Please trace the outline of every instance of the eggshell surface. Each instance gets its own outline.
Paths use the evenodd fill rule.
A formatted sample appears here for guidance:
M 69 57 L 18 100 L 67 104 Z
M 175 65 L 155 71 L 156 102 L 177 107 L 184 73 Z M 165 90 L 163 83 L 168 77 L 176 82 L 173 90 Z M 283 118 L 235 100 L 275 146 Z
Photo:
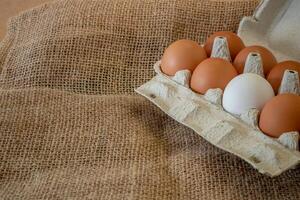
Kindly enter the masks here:
M 238 74 L 232 64 L 228 61 L 220 58 L 208 58 L 199 64 L 192 74 L 190 83 L 191 89 L 198 93 L 203 94 L 205 94 L 208 89 L 212 89 L 219 88 L 223 90 L 229 82 L 231 80 Z
M 245 73 L 238 76 L 231 80 L 226 87 L 224 92 L 222 101 L 224 109 L 229 112 L 233 114 L 239 115 L 244 113 L 253 108 L 260 110 L 263 108 L 264 104 L 274 96 L 274 92 L 270 84 L 265 79 L 260 76 L 256 74 L 249 73 Z
M 224 37 L 227 39 L 228 46 L 230 53 L 232 61 L 236 56 L 245 46 L 243 42 L 239 36 L 232 32 L 228 31 L 220 31 L 211 35 L 206 41 L 204 48 L 208 56 L 210 56 L 212 51 L 214 40 L 215 38 L 219 36 Z
M 272 137 L 279 137 L 282 133 L 294 131 L 300 131 L 300 97 L 296 95 L 292 94 L 282 94 L 273 98 L 267 102 L 262 111 L 260 116 L 259 125 L 260 129 L 266 134 Z
M 277 61 L 273 54 L 267 49 L 265 47 L 259 46 L 249 46 L 240 51 L 234 60 L 233 64 L 237 70 L 239 74 L 242 74 L 244 70 L 245 63 L 248 55 L 252 52 L 255 53 L 259 53 L 262 59 L 264 75 L 267 76 L 268 74 L 277 63 Z
M 189 70 L 192 72 L 197 66 L 200 63 L 205 59 L 207 58 L 206 52 L 205 52 L 204 48 L 200 46 L 197 42 L 191 40 L 187 40 L 183 39 L 184 40 L 179 40 L 171 44 L 165 51 L 161 60 L 161 69 L 165 74 L 170 76 L 174 76 L 177 71 L 184 70 Z
M 298 72 L 299 80 L 300 78 L 300 63 L 295 61 L 285 61 L 277 64 L 270 72 L 267 78 L 267 79 L 272 86 L 276 94 L 278 92 L 284 73 L 285 70 L 293 70 Z

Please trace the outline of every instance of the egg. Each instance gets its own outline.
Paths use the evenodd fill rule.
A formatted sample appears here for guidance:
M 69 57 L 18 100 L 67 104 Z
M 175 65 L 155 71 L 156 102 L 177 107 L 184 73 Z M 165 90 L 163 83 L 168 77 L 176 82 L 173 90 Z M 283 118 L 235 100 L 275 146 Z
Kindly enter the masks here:
M 228 46 L 230 53 L 232 61 L 236 56 L 245 46 L 241 38 L 234 33 L 229 31 L 221 31 L 213 34 L 207 39 L 205 43 L 204 48 L 208 56 L 210 56 L 212 51 L 214 40 L 217 37 L 222 36 L 220 37 L 225 37 L 227 40 Z
M 278 137 L 285 132 L 298 131 L 300 132 L 300 97 L 294 94 L 282 94 L 273 98 L 267 102 L 262 111 L 260 117 L 259 122 L 259 126 L 262 131 L 267 135 L 274 137 Z
M 285 61 L 277 64 L 270 72 L 267 78 L 267 79 L 272 86 L 275 92 L 278 93 L 278 90 L 280 86 L 284 73 L 284 71 L 290 69 L 288 70 L 293 70 L 298 72 L 299 78 L 300 80 L 300 63 L 295 61 Z
M 240 115 L 246 112 L 250 109 L 255 108 L 259 110 L 263 108 L 264 104 L 274 96 L 274 92 L 271 86 L 267 80 L 256 74 L 250 73 L 246 73 L 237 76 L 229 82 L 225 89 L 223 96 L 222 103 L 225 110 L 233 114 Z
M 240 51 L 234 60 L 233 64 L 237 70 L 239 74 L 243 73 L 245 64 L 247 57 L 251 52 L 260 54 L 262 60 L 263 66 L 264 75 L 266 76 L 277 63 L 276 59 L 272 53 L 267 49 L 265 47 L 259 46 L 249 46 Z
M 232 64 L 228 61 L 220 58 L 208 58 L 199 64 L 192 74 L 190 83 L 191 89 L 198 93 L 203 94 L 205 94 L 208 89 L 220 88 L 220 89 L 224 90 L 224 89 L 230 80 L 234 78 L 237 74 L 236 70 L 235 69 Z
M 197 42 L 190 40 L 183 39 L 175 42 L 170 45 L 165 51 L 161 60 L 161 69 L 163 73 L 170 76 L 174 76 L 177 71 L 184 70 L 189 70 L 192 72 L 197 66 L 202 61 L 207 58 L 206 52 L 205 52 L 204 48 L 200 46 Z

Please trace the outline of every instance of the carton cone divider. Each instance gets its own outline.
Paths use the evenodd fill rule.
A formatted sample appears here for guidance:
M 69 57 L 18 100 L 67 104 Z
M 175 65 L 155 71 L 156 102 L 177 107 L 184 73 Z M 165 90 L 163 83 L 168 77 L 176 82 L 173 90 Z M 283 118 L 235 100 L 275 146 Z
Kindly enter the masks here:
M 230 62 L 231 62 L 231 58 L 229 49 L 227 39 L 225 37 L 219 36 L 220 37 L 216 37 L 214 40 L 211 56 L 211 58 L 222 58 Z
M 262 59 L 260 54 L 255 52 L 251 52 L 247 57 L 245 64 L 243 73 L 254 73 L 259 75 L 263 77 L 264 77 L 263 67 L 262 63 Z
M 242 120 L 247 124 L 256 129 L 260 129 L 258 127 L 258 120 L 260 111 L 258 109 L 254 108 L 250 109 L 244 113 L 239 116 L 241 119 Z
M 286 147 L 292 150 L 299 150 L 299 133 L 296 131 L 292 131 L 294 132 L 288 132 L 284 133 L 277 139 L 278 141 L 279 142 Z
M 218 105 L 222 105 L 222 97 L 223 93 L 222 89 L 218 88 L 214 89 L 211 89 L 207 90 L 207 91 L 204 96 L 205 99 L 210 102 Z
M 177 72 L 176 73 L 172 78 L 172 80 L 173 80 L 179 84 L 180 84 L 188 88 L 189 88 L 189 85 L 191 76 L 191 72 L 188 70 L 181 70 Z
M 299 76 L 297 71 L 291 70 L 285 70 L 281 83 L 278 94 L 290 93 L 298 95 L 300 95 L 300 89 Z

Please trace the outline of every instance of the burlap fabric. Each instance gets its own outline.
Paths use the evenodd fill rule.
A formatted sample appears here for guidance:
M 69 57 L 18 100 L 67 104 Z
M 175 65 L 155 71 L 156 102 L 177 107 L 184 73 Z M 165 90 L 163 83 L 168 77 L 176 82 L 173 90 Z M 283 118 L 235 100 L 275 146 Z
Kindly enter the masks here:
M 0 65 L 1 71 L 0 82 L 0 199 L 259 199 L 300 199 L 300 169 L 293 170 L 273 179 L 260 174 L 244 161 L 209 144 L 191 130 L 174 121 L 142 97 L 133 95 L 133 88 L 138 86 L 153 76 L 152 65 L 160 57 L 164 47 L 170 42 L 179 38 L 189 38 L 201 42 L 208 34 L 217 30 L 235 30 L 242 15 L 249 15 L 257 4 L 255 0 L 239 1 L 177 1 L 167 0 L 159 1 L 117 0 L 109 1 L 74 0 L 70 1 L 58 1 L 32 10 L 13 19 L 9 25 L 9 32 L 0 47 Z
M 257 4 L 258 0 L 213 0 L 185 0 L 181 1 L 175 0 L 99 0 L 66 0 L 49 4 L 33 10 L 13 19 L 8 28 L 10 33 L 5 46 L 11 46 L 5 53 L 7 58 L 2 65 L 3 70 L 0 79 L 0 88 L 48 87 L 80 93 L 95 94 L 132 94 L 134 88 L 142 84 L 155 74 L 152 67 L 161 56 L 165 47 L 172 42 L 180 38 L 189 38 L 202 43 L 208 35 L 218 30 L 235 30 L 238 26 L 240 19 L 246 15 L 250 15 Z

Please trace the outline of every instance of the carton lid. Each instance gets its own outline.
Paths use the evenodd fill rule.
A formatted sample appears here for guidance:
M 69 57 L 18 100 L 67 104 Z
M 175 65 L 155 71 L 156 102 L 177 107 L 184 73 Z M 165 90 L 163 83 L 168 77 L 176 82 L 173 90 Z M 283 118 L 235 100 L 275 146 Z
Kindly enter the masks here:
M 242 38 L 246 46 L 255 45 L 260 45 L 264 46 L 273 52 L 278 61 L 289 60 L 293 60 L 300 61 L 300 0 L 263 0 L 257 8 L 252 16 L 244 17 L 240 23 L 238 31 L 238 35 Z

